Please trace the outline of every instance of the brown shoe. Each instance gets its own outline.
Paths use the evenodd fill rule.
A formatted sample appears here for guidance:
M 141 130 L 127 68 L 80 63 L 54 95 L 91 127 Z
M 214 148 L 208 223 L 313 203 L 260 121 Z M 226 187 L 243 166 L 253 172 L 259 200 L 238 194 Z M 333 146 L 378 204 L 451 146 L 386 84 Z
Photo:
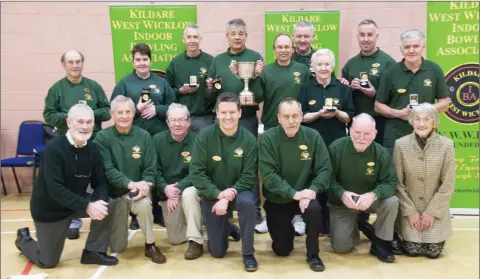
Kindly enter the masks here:
M 145 256 L 151 258 L 152 262 L 156 263 L 161 264 L 166 262 L 166 257 L 163 255 L 158 247 L 154 245 L 148 246 L 146 244 L 145 249 Z
M 191 260 L 196 259 L 202 256 L 204 251 L 203 250 L 203 245 L 199 244 L 194 241 L 189 241 L 189 246 L 186 252 L 185 251 L 185 256 L 184 256 L 186 260 Z

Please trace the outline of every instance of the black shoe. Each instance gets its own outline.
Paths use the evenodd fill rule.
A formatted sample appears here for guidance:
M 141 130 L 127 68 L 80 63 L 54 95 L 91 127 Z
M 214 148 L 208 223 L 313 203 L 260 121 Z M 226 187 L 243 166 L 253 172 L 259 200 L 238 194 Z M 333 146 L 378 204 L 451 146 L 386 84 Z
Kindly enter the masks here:
M 405 254 L 405 253 L 400 244 L 403 241 L 397 233 L 394 233 L 394 237 L 392 241 L 391 242 L 391 248 L 394 255 L 401 255 Z
M 118 264 L 118 260 L 116 257 L 107 255 L 106 253 L 99 252 L 95 252 L 84 249 L 82 254 L 81 261 L 82 264 L 93 264 L 110 266 Z
M 252 272 L 257 271 L 258 267 L 258 263 L 254 256 L 255 255 L 244 255 L 243 257 L 244 269 L 248 272 Z
M 307 257 L 307 263 L 308 263 L 311 270 L 316 272 L 320 272 L 325 270 L 325 267 L 322 261 L 318 255 L 315 255 Z
M 29 229 L 30 228 L 26 227 L 17 230 L 17 237 L 15 241 L 15 245 L 17 249 L 21 252 L 20 244 L 23 238 L 31 238 L 30 234 Z
M 241 240 L 240 230 L 238 226 L 234 224 L 231 224 L 231 231 L 229 235 L 231 237 L 237 242 Z
M 67 232 L 67 236 L 66 237 L 71 240 L 78 239 L 79 237 L 79 229 L 77 228 L 69 228 Z
M 393 263 L 395 259 L 388 241 L 382 240 L 375 236 L 375 238 L 373 242 L 372 243 L 370 250 L 370 254 L 376 256 L 380 261 L 388 263 Z
M 136 215 L 132 215 L 130 226 L 129 225 L 130 230 L 138 230 L 140 229 L 138 221 Z

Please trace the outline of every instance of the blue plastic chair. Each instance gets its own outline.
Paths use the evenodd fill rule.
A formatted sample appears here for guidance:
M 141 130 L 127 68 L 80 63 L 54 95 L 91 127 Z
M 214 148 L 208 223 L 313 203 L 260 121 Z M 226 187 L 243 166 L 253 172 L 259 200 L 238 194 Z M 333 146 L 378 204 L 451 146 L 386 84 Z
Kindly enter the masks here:
M 45 148 L 46 144 L 45 139 L 45 135 L 42 121 L 28 120 L 21 123 L 19 129 L 18 141 L 17 145 L 16 156 L 12 158 L 1 159 L 1 168 L 7 167 L 11 167 L 13 172 L 17 188 L 19 193 L 22 192 L 19 184 L 17 175 L 15 171 L 15 167 L 33 167 L 33 182 L 35 184 L 37 168 L 39 167 L 41 154 Z M 1 178 L 4 194 L 7 194 L 2 171 Z

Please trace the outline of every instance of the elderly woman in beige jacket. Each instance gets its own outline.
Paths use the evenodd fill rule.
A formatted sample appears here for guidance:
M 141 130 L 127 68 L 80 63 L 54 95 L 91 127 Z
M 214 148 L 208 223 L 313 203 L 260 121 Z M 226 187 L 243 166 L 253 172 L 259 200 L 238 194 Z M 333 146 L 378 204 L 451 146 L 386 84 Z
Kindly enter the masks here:
M 403 239 L 402 245 L 407 255 L 412 256 L 422 255 L 434 259 L 439 257 L 443 249 L 446 240 L 452 233 L 452 226 L 449 211 L 449 205 L 454 191 L 455 181 L 455 163 L 454 146 L 451 140 L 436 133 L 435 129 L 438 124 L 438 113 L 434 106 L 426 102 L 413 108 L 408 121 L 414 127 L 414 132 L 397 140 L 394 149 L 394 161 L 398 177 L 397 196 L 400 204 L 399 209 L 398 226 L 399 232 Z

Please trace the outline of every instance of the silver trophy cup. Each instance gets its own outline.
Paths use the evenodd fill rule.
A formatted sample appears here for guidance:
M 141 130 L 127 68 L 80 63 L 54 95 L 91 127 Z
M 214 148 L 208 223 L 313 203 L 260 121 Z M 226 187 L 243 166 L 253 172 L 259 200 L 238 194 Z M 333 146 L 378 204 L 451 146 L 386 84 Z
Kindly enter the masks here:
M 243 90 L 239 95 L 241 105 L 249 106 L 250 105 L 256 105 L 255 101 L 254 100 L 254 93 L 249 90 L 248 81 L 254 77 L 255 68 L 256 62 L 237 62 L 238 66 L 238 75 L 242 80 L 243 78 L 245 86 Z

